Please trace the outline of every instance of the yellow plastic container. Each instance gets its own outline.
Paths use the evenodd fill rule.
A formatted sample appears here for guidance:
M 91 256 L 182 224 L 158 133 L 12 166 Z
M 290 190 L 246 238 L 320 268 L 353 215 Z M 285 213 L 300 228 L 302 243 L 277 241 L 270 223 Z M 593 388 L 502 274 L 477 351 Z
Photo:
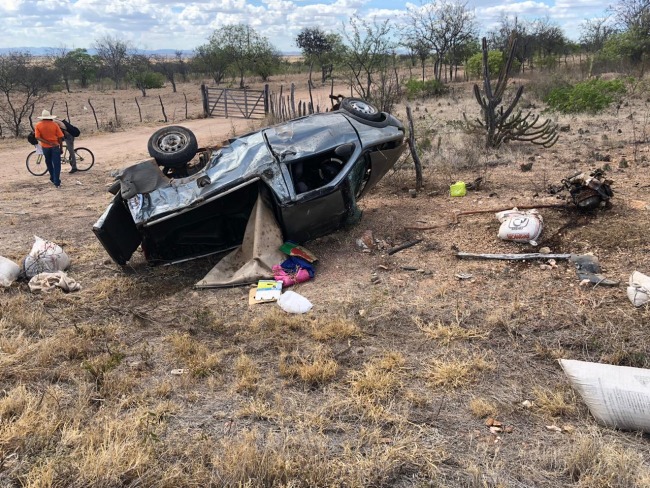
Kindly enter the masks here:
M 450 185 L 450 196 L 453 197 L 462 197 L 466 195 L 466 184 L 462 180 Z

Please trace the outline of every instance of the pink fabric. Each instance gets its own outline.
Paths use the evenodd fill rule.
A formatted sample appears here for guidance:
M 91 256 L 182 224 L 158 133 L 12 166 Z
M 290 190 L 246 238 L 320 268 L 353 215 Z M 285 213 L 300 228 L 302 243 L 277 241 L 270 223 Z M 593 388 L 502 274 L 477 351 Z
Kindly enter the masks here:
M 284 287 L 288 287 L 298 283 L 306 282 L 310 279 L 310 275 L 306 269 L 299 269 L 297 273 L 293 274 L 288 273 L 279 265 L 275 265 L 271 268 L 274 274 L 274 280 L 282 281 Z

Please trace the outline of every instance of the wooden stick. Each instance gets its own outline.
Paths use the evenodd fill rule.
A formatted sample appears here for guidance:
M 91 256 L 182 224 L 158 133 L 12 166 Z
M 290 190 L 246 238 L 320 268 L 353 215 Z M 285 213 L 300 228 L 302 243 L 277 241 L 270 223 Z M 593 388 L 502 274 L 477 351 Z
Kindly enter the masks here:
M 113 102 L 115 118 L 115 127 L 119 127 L 119 123 L 117 110 L 116 105 L 116 100 L 117 99 L 113 98 Z
M 401 245 L 392 248 L 387 251 L 387 255 L 392 255 L 398 252 L 411 247 L 423 241 L 423 239 L 415 239 L 415 240 L 407 242 Z
M 554 254 L 532 253 L 510 254 L 489 254 L 461 252 L 460 251 L 456 253 L 456 257 L 461 258 L 493 259 L 500 260 L 519 260 L 542 259 L 570 259 L 573 254 Z

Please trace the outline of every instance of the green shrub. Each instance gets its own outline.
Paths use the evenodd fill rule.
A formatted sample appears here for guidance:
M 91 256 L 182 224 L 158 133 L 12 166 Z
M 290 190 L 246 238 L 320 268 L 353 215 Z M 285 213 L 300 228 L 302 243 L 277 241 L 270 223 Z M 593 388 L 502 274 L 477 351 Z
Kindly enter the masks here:
M 606 81 L 597 79 L 593 79 L 567 87 L 562 87 L 551 90 L 549 94 L 544 101 L 549 105 L 550 109 L 565 113 L 580 113 L 585 112 L 592 113 L 596 113 L 605 109 L 613 102 L 616 96 L 621 95 L 625 93 L 625 86 L 622 80 L 616 80 Z
M 491 78 L 496 78 L 503 66 L 505 61 L 505 55 L 500 51 L 488 51 L 488 67 Z M 483 69 L 482 65 L 483 61 L 483 57 L 482 53 L 477 53 L 468 59 L 465 67 L 470 78 L 482 78 Z M 518 72 L 520 68 L 520 64 L 518 60 L 514 59 L 511 66 L 511 72 Z
M 406 83 L 406 91 L 408 99 L 423 98 L 438 97 L 448 93 L 449 89 L 448 87 L 438 80 L 432 79 L 430 80 L 422 81 L 415 79 L 409 79 Z

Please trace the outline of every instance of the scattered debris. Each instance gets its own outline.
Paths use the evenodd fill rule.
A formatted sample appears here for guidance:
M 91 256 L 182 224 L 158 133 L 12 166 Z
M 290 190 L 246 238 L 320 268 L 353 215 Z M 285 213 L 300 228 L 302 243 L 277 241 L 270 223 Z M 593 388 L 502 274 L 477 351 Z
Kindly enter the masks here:
M 288 313 L 301 314 L 307 313 L 313 306 L 309 300 L 303 296 L 293 291 L 289 290 L 281 295 L 277 301 L 278 306 Z
M 608 286 L 617 286 L 620 282 L 617 280 L 608 279 L 600 274 L 601 268 L 597 257 L 593 255 L 588 254 L 584 255 L 572 255 L 570 261 L 575 265 L 578 278 L 581 280 L 581 284 L 585 283 L 590 284 Z
M 466 184 L 462 180 L 450 185 L 450 196 L 453 197 L 464 197 L 466 194 Z
M 647 304 L 650 300 L 650 277 L 637 271 L 634 271 L 629 278 L 629 285 L 627 288 L 627 296 L 635 307 L 639 307 Z
M 480 188 L 483 182 L 484 178 L 482 177 L 477 177 L 473 182 L 467 183 L 465 185 L 467 190 L 472 190 L 476 191 L 480 190 Z
M 533 407 L 535 405 L 529 400 L 524 400 L 521 404 L 524 408 L 529 409 Z
M 0 256 L 0 286 L 8 287 L 17 279 L 20 274 L 20 266 L 9 259 L 2 256 Z
M 170 374 L 177 376 L 179 376 L 187 373 L 189 371 L 186 369 L 174 369 L 170 371 Z
M 398 246 L 392 248 L 387 251 L 387 255 L 392 255 L 403 250 L 414 246 L 419 243 L 423 241 L 423 239 L 417 239 L 410 241 Z
M 609 427 L 625 430 L 650 432 L 650 369 L 604 364 L 574 360 L 559 359 L 559 362 L 571 384 L 579 393 L 594 417 L 601 423 Z
M 47 241 L 37 236 L 34 236 L 35 241 L 31 250 L 24 260 L 23 265 L 24 272 L 27 278 L 31 278 L 40 273 L 52 273 L 66 270 L 70 265 L 70 259 L 62 248 L 58 245 L 50 241 Z
M 456 273 L 455 276 L 457 279 L 462 280 L 468 280 L 473 278 L 474 276 L 470 273 Z
M 543 218 L 538 213 L 536 209 L 524 212 L 520 211 L 515 207 L 511 210 L 503 211 L 496 214 L 496 218 L 502 223 L 499 230 L 498 235 L 499 239 L 522 243 L 529 243 L 534 246 L 537 246 L 537 241 L 543 230 Z
M 371 230 L 366 230 L 359 239 L 356 240 L 356 243 L 359 248 L 366 250 L 373 250 L 377 248 L 377 244 L 375 239 Z
M 568 190 L 572 201 L 580 211 L 587 211 L 592 210 L 607 204 L 613 195 L 613 191 L 611 187 L 612 181 L 606 178 L 604 170 L 598 169 L 588 174 L 580 172 L 570 177 L 563 179 L 560 186 L 551 185 L 548 189 L 548 193 L 552 194 L 556 194 L 564 190 Z
M 562 433 L 562 429 L 560 427 L 553 425 L 547 425 L 546 428 L 548 430 L 560 433 Z
M 56 288 L 59 288 L 67 293 L 81 290 L 81 285 L 63 271 L 57 271 L 53 272 L 45 272 L 37 274 L 31 278 L 28 284 L 30 291 L 34 293 L 39 292 L 48 292 L 52 291 Z
M 283 282 L 279 280 L 259 280 L 255 292 L 254 298 L 256 302 L 267 302 L 274 301 L 278 300 L 282 293 Z

